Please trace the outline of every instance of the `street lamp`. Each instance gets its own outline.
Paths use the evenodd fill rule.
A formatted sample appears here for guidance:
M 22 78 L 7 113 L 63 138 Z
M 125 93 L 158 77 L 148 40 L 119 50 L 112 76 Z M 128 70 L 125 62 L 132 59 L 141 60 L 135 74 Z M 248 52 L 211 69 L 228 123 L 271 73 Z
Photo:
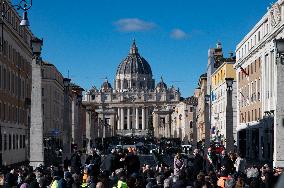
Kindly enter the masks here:
M 226 83 L 227 87 L 228 92 L 229 91 L 232 91 L 232 89 L 234 78 L 225 78 Z
M 43 123 L 42 102 L 41 104 L 42 98 L 42 78 L 41 73 L 42 75 L 41 66 L 41 58 L 40 56 L 43 43 L 43 40 L 37 39 L 39 38 L 35 38 L 31 40 L 31 41 L 33 53 L 32 66 L 32 79 L 31 102 L 31 116 L 30 139 L 30 164 L 31 166 L 36 167 L 40 164 L 44 163 L 43 132 Z
M 21 19 L 20 26 L 24 27 L 29 26 L 30 26 L 28 18 L 28 12 L 27 12 L 32 6 L 32 0 L 28 1 L 29 0 L 21 0 L 18 4 L 12 5 L 11 6 L 5 1 L 7 0 L 2 0 L 2 7 L 1 18 L 2 16 L 1 29 L 2 36 L 1 45 L 1 49 L 3 52 L 4 40 L 4 19 L 7 18 L 6 16 L 9 10 L 13 9 L 11 8 L 16 8 L 16 10 L 22 10 L 23 12 L 22 21 Z M 10 6 L 7 8 L 6 10 L 6 6 Z
M 81 95 L 77 95 L 77 103 L 80 104 L 82 103 L 82 97 L 84 96 Z
M 71 154 L 71 139 L 72 137 L 70 129 L 70 85 L 71 79 L 67 78 L 63 78 L 64 94 L 64 108 L 63 127 L 63 160 Z
M 277 56 L 278 56 L 277 60 L 280 61 L 280 64 L 284 64 L 283 60 L 284 56 L 284 39 L 280 38 L 281 39 L 276 39 L 274 40 L 276 51 Z
M 204 115 L 205 121 L 205 151 L 207 155 L 207 150 L 210 146 L 210 133 L 211 127 L 209 118 L 211 117 L 209 117 L 210 100 L 211 96 L 206 94 L 204 97 L 205 103 Z
M 276 54 L 276 64 L 275 68 L 276 72 L 276 77 L 277 83 L 275 87 L 275 92 L 276 99 L 274 100 L 278 102 L 275 103 L 275 108 L 273 128 L 273 141 L 274 139 L 273 146 L 273 166 L 284 167 L 284 147 L 283 143 L 284 133 L 284 117 L 283 112 L 284 106 L 283 97 L 280 97 L 284 95 L 283 94 L 284 85 L 282 84 L 284 81 L 284 75 L 283 71 L 284 67 L 284 38 L 279 38 L 281 39 L 275 39 L 274 42 Z
M 233 151 L 234 149 L 234 145 L 233 124 L 233 109 L 232 102 L 233 98 L 232 94 L 234 78 L 225 78 L 226 83 L 227 87 L 226 112 L 226 136 L 225 140 L 226 144 L 226 149 L 229 151 Z
M 42 47 L 43 43 L 43 39 L 35 38 L 34 37 L 31 41 L 31 46 L 33 54 L 34 55 L 38 57 L 41 55 Z

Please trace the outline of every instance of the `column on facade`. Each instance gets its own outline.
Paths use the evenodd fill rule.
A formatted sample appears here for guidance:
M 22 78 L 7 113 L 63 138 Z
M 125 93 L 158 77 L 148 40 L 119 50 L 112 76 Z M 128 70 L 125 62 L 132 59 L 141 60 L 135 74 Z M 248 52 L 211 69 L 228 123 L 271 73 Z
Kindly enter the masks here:
M 139 109 L 140 108 L 136 107 L 136 130 L 140 129 L 139 128 Z
M 157 117 L 156 113 L 153 112 L 152 117 L 153 115 L 153 123 L 154 135 L 157 139 L 158 138 L 159 130 L 158 131 L 157 121 Z
M 121 130 L 121 110 L 119 107 L 117 110 L 117 118 L 118 116 L 117 121 L 117 130 Z
M 115 116 L 113 113 L 110 117 L 110 126 L 108 128 L 109 132 L 108 130 L 108 136 L 114 136 L 114 133 L 113 129 L 114 131 L 115 120 Z
M 146 129 L 149 129 L 148 120 L 149 122 L 149 117 L 147 116 L 149 116 L 148 112 L 148 108 L 146 108 L 145 111 L 145 116 L 146 124 L 145 122 Z
M 130 116 L 130 109 L 128 106 L 127 111 L 127 130 L 130 130 L 130 125 L 131 121 Z
M 124 130 L 124 108 L 121 108 L 121 130 Z
M 142 130 L 145 130 L 145 109 L 143 106 L 142 111 Z
M 165 120 L 165 130 L 166 128 L 165 133 L 167 138 L 168 137 L 169 139 L 170 135 L 170 129 L 169 128 L 170 124 L 169 119 L 169 115 L 166 115 Z
M 92 114 L 91 110 L 88 110 L 87 108 L 86 113 L 86 132 L 87 146 L 87 150 L 90 151 L 92 146 L 92 134 L 93 132 L 92 127 L 93 129 L 92 122 L 92 118 L 91 120 L 92 115 L 91 112 Z

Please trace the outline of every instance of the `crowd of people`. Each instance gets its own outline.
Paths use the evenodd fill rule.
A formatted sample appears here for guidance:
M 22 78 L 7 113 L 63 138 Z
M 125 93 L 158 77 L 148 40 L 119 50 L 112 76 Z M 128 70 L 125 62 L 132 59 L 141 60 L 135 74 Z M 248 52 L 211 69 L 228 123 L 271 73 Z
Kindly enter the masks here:
M 272 169 L 266 164 L 260 167 L 247 164 L 246 160 L 241 154 L 237 154 L 223 150 L 221 155 L 216 155 L 210 147 L 204 157 L 197 148 L 193 152 L 193 157 L 187 160 L 179 153 L 175 155 L 172 166 L 168 166 L 160 161 L 154 166 L 147 164 L 140 164 L 140 160 L 134 148 L 128 148 L 127 150 L 117 149 L 112 149 L 110 153 L 103 157 L 95 149 L 87 154 L 84 161 L 82 163 L 82 153 L 79 151 L 74 152 L 70 158 L 65 158 L 63 165 L 57 166 L 40 166 L 35 169 L 25 166 L 17 169 L 13 168 L 1 176 L 1 186 L 9 188 L 15 187 L 24 188 L 44 188 L 48 187 L 53 188 L 76 188 L 80 187 L 101 188 L 183 188 L 191 187 L 196 188 L 213 188 L 218 187 L 225 188 L 243 188 L 247 187 L 258 188 L 266 188 L 274 187 L 278 179 L 282 172 L 281 168 Z

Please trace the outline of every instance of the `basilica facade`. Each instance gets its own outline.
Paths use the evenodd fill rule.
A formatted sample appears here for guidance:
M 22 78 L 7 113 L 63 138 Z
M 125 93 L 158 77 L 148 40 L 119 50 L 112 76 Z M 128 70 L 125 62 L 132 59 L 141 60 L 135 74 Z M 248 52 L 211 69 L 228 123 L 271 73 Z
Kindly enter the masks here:
M 103 137 L 108 137 L 120 135 L 127 136 L 142 136 L 151 135 L 157 137 L 171 137 L 170 133 L 172 121 L 171 118 L 171 114 L 175 105 L 179 103 L 180 99 L 180 91 L 174 87 L 168 87 L 162 78 L 156 85 L 153 76 L 150 64 L 139 54 L 135 41 L 132 42 L 128 56 L 118 65 L 113 87 L 107 79 L 103 82 L 100 88 L 93 87 L 88 91 L 86 92 L 83 104 L 87 107 L 86 122 L 86 135 L 87 139 L 91 139 Z M 159 131 L 162 125 L 166 134 Z

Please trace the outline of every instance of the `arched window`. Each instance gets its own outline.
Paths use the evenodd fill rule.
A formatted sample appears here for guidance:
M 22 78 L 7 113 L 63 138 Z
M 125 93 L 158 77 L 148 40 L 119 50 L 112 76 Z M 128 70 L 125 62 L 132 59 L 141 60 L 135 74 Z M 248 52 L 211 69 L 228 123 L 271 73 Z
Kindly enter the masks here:
M 193 128 L 193 123 L 194 122 L 190 121 L 190 128 Z

